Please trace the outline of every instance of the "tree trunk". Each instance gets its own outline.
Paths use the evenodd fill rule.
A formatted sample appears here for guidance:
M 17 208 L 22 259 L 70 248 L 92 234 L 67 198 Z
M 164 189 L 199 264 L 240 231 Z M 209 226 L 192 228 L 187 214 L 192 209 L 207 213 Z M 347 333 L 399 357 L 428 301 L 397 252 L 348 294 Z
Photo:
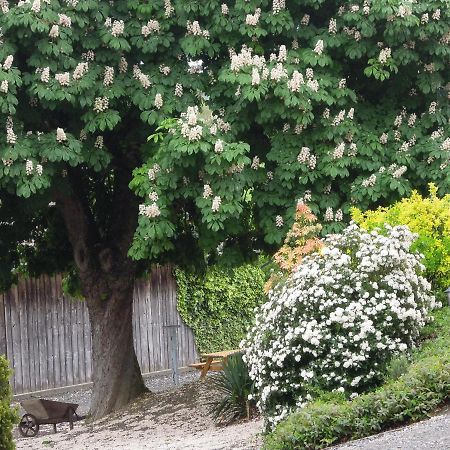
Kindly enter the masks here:
M 146 391 L 134 349 L 132 323 L 133 277 L 124 276 L 114 279 L 111 286 L 103 287 L 107 284 L 100 273 L 98 277 L 91 277 L 95 284 L 83 283 L 86 296 L 91 326 L 92 344 L 93 378 L 93 385 L 90 414 L 92 420 L 98 419 L 113 411 L 125 406 L 131 401 Z
M 114 211 L 111 227 L 112 237 L 102 236 L 99 227 L 83 193 L 83 185 L 73 181 L 75 187 L 70 195 L 57 194 L 57 202 L 64 219 L 81 283 L 82 292 L 87 302 L 91 327 L 92 345 L 93 385 L 90 416 L 94 421 L 126 405 L 146 390 L 134 349 L 132 323 L 133 288 L 138 266 L 128 258 L 127 254 L 136 227 L 137 217 L 137 204 L 128 187 L 131 170 L 128 175 L 117 174 L 116 178 L 119 185 L 115 204 L 120 211 Z

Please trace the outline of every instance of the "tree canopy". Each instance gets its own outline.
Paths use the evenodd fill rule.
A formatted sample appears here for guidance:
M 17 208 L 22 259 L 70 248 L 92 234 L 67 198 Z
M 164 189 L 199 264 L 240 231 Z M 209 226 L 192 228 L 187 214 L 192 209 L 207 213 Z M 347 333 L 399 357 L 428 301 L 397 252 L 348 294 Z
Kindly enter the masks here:
M 411 2 L 394 0 L 344 2 L 313 0 L 299 2 L 238 0 L 233 2 L 209 1 L 36 1 L 2 2 L 0 24 L 2 31 L 0 109 L 5 128 L 1 144 L 0 184 L 2 191 L 26 198 L 40 194 L 78 183 L 85 192 L 94 219 L 106 237 L 114 199 L 115 166 L 137 167 L 132 187 L 144 199 L 131 255 L 136 258 L 160 258 L 179 240 L 186 247 L 188 237 L 204 249 L 212 249 L 227 236 L 248 234 L 250 229 L 270 243 L 280 242 L 294 216 L 295 200 L 305 199 L 331 230 L 337 229 L 352 203 L 362 207 L 390 201 L 433 180 L 444 190 L 448 188 L 448 153 L 450 21 L 448 1 Z M 153 142 L 145 145 L 145 138 L 162 122 L 171 132 L 166 135 L 157 133 Z

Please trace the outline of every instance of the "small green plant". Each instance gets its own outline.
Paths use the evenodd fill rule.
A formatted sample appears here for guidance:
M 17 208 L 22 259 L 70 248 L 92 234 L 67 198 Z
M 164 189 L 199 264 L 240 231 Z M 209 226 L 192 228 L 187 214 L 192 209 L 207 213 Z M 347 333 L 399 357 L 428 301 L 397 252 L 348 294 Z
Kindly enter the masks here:
M 2 356 L 0 354 L 0 450 L 11 450 L 15 449 L 15 446 L 12 435 L 12 426 L 18 422 L 18 417 L 16 411 L 10 408 L 11 396 L 11 391 L 9 383 L 10 371 L 7 360 Z
M 229 357 L 223 371 L 211 378 L 211 383 L 218 392 L 221 397 L 211 403 L 210 412 L 218 425 L 226 425 L 243 418 L 249 419 L 255 411 L 255 403 L 252 397 L 254 385 L 249 375 L 248 369 L 242 358 L 242 354 L 237 354 Z
M 402 355 L 392 359 L 389 364 L 386 370 L 386 374 L 385 376 L 386 380 L 396 380 L 408 371 L 410 363 L 406 355 Z

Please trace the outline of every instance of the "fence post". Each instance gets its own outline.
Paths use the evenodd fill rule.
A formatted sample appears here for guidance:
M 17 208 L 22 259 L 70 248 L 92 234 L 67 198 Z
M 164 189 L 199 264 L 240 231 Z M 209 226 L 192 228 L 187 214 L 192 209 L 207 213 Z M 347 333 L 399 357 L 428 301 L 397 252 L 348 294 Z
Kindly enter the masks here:
M 167 329 L 168 334 L 169 346 L 170 359 L 172 372 L 172 378 L 175 385 L 179 385 L 178 358 L 178 328 L 180 328 L 180 325 L 165 325 L 164 328 Z

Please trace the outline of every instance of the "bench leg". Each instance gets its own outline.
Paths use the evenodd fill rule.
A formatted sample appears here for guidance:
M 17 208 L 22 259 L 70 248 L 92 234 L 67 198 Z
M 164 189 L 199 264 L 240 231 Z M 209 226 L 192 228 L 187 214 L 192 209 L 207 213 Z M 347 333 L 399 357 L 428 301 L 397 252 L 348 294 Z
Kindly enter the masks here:
M 53 424 L 53 430 L 56 435 L 57 432 L 57 425 L 55 424 Z
M 211 358 L 207 358 L 207 360 L 201 372 L 200 379 L 204 379 L 205 378 L 207 373 L 209 370 L 213 359 Z

